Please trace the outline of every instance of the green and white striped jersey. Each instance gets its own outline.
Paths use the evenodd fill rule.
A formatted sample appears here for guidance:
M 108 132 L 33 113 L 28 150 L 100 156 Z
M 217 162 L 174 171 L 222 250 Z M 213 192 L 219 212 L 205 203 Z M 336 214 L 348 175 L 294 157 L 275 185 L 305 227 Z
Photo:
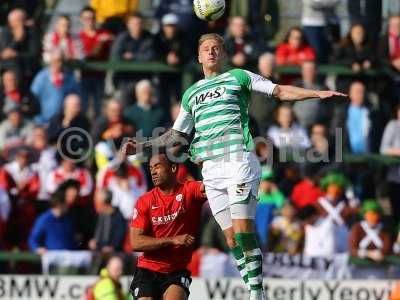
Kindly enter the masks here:
M 183 95 L 180 114 L 174 124 L 173 129 L 186 133 L 190 133 L 194 127 L 195 131 L 195 135 L 190 147 L 190 153 L 193 161 L 198 162 L 218 158 L 234 152 L 245 151 L 251 151 L 254 147 L 253 141 L 249 129 L 249 123 L 248 104 L 251 91 L 257 91 L 272 96 L 276 85 L 267 79 L 259 75 L 240 69 L 234 69 L 211 78 L 207 78 L 199 81 L 190 87 Z

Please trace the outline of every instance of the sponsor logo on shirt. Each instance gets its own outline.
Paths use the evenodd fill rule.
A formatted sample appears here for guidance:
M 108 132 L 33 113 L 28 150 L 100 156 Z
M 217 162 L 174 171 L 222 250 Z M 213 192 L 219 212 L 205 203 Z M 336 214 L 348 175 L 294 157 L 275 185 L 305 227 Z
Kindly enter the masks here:
M 180 214 L 185 213 L 185 209 L 182 205 L 176 212 L 167 215 L 161 216 L 152 216 L 151 220 L 152 220 L 153 225 L 162 225 L 167 224 L 174 221 L 179 215 Z
M 196 105 L 200 104 L 206 101 L 206 100 L 210 100 L 218 98 L 222 96 L 226 92 L 226 88 L 224 87 L 216 87 L 215 89 L 211 90 L 209 90 L 200 94 L 196 95 L 195 100 Z
M 175 213 L 163 216 L 153 217 L 152 216 L 152 221 L 153 225 L 161 225 L 169 223 L 173 221 L 177 218 L 179 211 L 176 211 Z

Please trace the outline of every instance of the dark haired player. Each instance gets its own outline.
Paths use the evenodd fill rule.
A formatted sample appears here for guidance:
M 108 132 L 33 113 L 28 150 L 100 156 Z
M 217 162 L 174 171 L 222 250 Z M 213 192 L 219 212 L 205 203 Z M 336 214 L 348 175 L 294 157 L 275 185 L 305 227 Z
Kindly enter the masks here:
M 191 259 L 194 248 L 195 235 L 199 229 L 202 206 L 206 201 L 203 183 L 194 181 L 179 183 L 176 176 L 177 165 L 169 161 L 165 154 L 152 156 L 150 163 L 150 170 L 153 183 L 155 188 L 140 197 L 136 204 L 133 217 L 130 226 L 130 234 L 133 251 L 144 252 L 138 261 L 138 266 L 131 285 L 131 292 L 135 299 L 142 300 L 183 300 L 188 299 L 191 280 L 191 274 L 186 268 Z

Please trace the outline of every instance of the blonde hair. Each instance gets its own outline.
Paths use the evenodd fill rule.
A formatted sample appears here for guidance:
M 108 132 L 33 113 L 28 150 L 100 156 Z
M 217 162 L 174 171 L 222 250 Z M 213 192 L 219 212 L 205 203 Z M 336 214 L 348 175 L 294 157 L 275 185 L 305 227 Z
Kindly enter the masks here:
M 210 34 L 205 34 L 200 37 L 198 43 L 198 48 L 207 40 L 208 40 L 212 39 L 218 41 L 225 51 L 225 44 L 224 40 L 222 36 L 216 33 L 208 33 Z

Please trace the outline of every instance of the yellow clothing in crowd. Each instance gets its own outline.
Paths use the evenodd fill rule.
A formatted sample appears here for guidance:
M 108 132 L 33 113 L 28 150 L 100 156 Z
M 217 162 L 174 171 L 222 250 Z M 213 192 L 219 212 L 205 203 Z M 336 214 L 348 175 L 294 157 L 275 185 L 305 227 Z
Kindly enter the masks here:
M 121 17 L 125 18 L 130 14 L 138 10 L 139 4 L 139 0 L 91 0 L 91 6 L 96 12 L 96 18 L 98 23 L 102 23 L 106 20 L 111 17 Z
M 115 283 L 109 276 L 108 278 L 107 270 L 103 269 L 100 274 L 101 278 L 100 279 L 95 285 L 93 289 L 93 293 L 94 297 L 95 300 L 125 300 L 130 299 L 130 296 L 125 294 L 124 293 L 121 288 L 119 284 L 120 283 Z

